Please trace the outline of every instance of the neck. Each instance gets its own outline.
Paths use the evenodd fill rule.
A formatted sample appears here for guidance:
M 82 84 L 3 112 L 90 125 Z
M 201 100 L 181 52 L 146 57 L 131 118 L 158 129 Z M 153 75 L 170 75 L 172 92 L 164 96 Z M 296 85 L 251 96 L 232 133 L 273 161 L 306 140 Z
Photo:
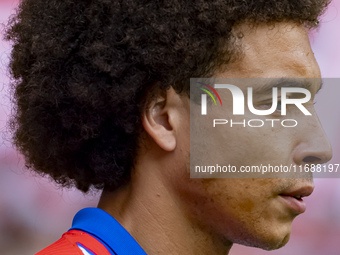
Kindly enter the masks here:
M 186 212 L 185 206 L 166 183 L 160 178 L 152 165 L 139 164 L 140 168 L 136 168 L 130 182 L 125 186 L 114 192 L 103 191 L 98 207 L 106 211 L 114 217 L 135 239 L 139 243 L 146 253 L 151 255 L 162 254 L 220 254 L 227 255 L 233 243 L 224 241 L 221 238 L 195 223 Z

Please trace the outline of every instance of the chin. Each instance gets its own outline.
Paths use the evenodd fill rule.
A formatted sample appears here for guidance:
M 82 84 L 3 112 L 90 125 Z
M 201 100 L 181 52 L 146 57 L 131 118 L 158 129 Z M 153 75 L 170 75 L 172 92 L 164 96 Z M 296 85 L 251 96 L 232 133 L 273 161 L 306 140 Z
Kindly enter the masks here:
M 290 238 L 290 230 L 288 233 L 287 231 L 284 233 L 279 233 L 281 234 L 276 233 L 272 233 L 272 235 L 268 235 L 271 234 L 268 232 L 263 235 L 257 233 L 257 235 L 252 237 L 247 238 L 247 239 L 243 237 L 244 239 L 242 240 L 240 239 L 235 242 L 236 243 L 247 246 L 254 247 L 269 251 L 271 250 L 275 250 L 281 248 L 287 244 Z
M 264 250 L 275 250 L 281 248 L 287 244 L 290 239 L 290 237 L 292 229 L 292 221 L 287 221 L 285 222 L 280 224 L 279 222 L 267 225 L 259 230 L 259 227 L 257 230 L 255 234 L 253 235 L 255 243 L 252 246 L 263 249 Z
M 289 234 L 287 235 L 283 238 L 283 239 L 270 242 L 266 243 L 268 244 L 261 246 L 263 247 L 257 247 L 262 249 L 265 250 L 269 251 L 271 250 L 275 250 L 281 248 L 287 244 L 290 238 L 290 234 Z

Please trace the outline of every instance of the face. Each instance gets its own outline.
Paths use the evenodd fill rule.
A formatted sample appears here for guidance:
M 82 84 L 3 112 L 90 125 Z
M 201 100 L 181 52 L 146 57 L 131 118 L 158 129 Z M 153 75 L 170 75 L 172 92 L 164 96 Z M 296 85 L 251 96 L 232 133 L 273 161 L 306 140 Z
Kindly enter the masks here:
M 259 247 L 265 249 L 276 249 L 286 244 L 289 239 L 293 219 L 305 210 L 303 199 L 298 198 L 309 195 L 314 188 L 311 176 L 307 175 L 302 178 L 285 178 L 201 179 L 178 178 L 174 182 L 177 191 L 187 210 L 189 218 L 209 231 L 213 235 L 226 241 Z M 232 128 L 218 127 L 210 137 L 210 143 L 206 142 L 202 156 L 203 161 L 212 157 L 208 152 L 217 150 L 223 153 L 214 156 L 214 160 L 222 166 L 225 162 L 238 167 L 245 165 L 259 165 L 263 163 L 274 165 L 301 165 L 312 162 L 316 164 L 327 162 L 332 156 L 331 148 L 318 119 L 312 101 L 304 105 L 313 115 L 300 123 L 297 127 L 292 129 L 280 127 L 246 128 Z M 238 61 L 231 64 L 225 71 L 217 73 L 215 77 L 225 78 L 320 78 L 320 72 L 309 43 L 308 35 L 304 27 L 293 23 L 278 23 L 274 25 L 261 25 L 255 28 L 251 28 L 246 24 L 236 27 L 244 35 L 241 40 L 243 51 L 243 55 Z M 313 98 L 320 88 L 319 79 L 314 79 L 311 85 L 310 90 Z M 259 96 L 259 100 L 254 102 L 260 107 L 266 107 L 267 97 L 271 98 L 271 94 Z M 300 119 L 301 112 L 295 109 L 287 110 L 290 118 Z M 182 151 L 188 151 L 189 144 L 183 135 Z M 253 118 L 247 111 L 242 118 Z M 239 84 L 239 88 L 245 91 L 248 86 Z M 226 104 L 231 107 L 231 100 L 227 100 Z M 199 124 L 205 125 L 206 121 Z

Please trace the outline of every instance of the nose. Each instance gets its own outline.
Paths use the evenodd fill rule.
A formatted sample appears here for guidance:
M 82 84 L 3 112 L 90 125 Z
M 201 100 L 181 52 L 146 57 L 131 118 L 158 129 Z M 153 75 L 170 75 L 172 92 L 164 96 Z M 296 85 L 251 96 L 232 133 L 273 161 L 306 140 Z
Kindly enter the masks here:
M 300 142 L 295 150 L 294 159 L 295 164 L 299 165 L 312 164 L 323 164 L 331 160 L 333 154 L 331 145 L 317 116 L 307 123 L 305 123 L 304 127 L 301 133 L 300 132 L 301 137 Z

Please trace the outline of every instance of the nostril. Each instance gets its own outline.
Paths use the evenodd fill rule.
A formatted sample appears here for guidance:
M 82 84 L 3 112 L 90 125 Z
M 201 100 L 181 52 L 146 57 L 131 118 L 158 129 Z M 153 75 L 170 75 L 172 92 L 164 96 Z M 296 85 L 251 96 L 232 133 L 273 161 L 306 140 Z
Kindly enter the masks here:
M 309 157 L 305 157 L 303 160 L 303 162 L 308 163 L 316 163 L 321 161 L 321 159 L 317 157 L 311 156 L 307 156 Z

